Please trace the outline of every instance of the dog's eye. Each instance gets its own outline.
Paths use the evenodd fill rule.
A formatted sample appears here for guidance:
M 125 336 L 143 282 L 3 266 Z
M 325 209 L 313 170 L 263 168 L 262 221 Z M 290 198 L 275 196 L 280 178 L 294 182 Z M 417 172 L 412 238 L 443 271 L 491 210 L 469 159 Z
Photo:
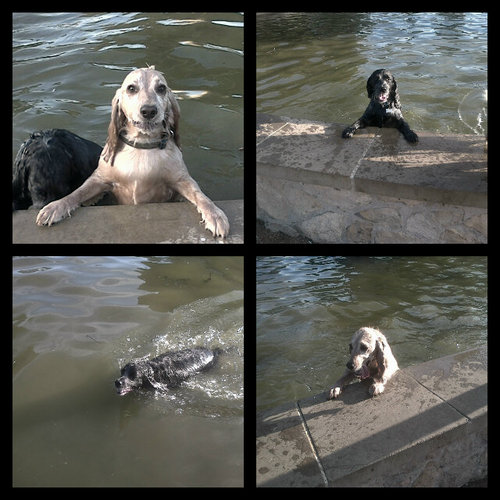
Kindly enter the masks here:
M 135 85 L 131 84 L 127 86 L 127 92 L 130 94 L 135 94 L 137 91 L 137 87 Z
M 363 353 L 367 351 L 368 347 L 368 346 L 361 344 L 360 347 L 360 351 Z
M 162 84 L 159 84 L 157 87 L 157 92 L 162 95 L 164 95 L 165 94 L 167 89 L 166 85 Z

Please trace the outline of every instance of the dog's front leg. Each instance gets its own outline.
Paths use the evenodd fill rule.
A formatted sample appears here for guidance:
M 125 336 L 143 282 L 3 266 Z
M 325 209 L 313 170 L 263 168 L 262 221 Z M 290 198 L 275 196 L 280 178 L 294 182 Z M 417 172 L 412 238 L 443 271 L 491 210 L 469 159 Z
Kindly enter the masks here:
M 341 378 L 336 381 L 329 394 L 329 399 L 333 399 L 338 397 L 344 388 L 351 380 L 355 378 L 354 373 L 347 368 Z
M 82 204 L 97 197 L 105 192 L 110 190 L 111 186 L 107 183 L 103 182 L 94 172 L 80 187 L 68 195 L 58 200 L 52 202 L 43 207 L 37 215 L 36 224 L 40 226 L 45 225 L 49 226 L 60 221 L 65 218 L 70 216 L 72 212 Z
M 224 212 L 218 207 L 203 193 L 194 179 L 188 177 L 181 181 L 175 183 L 174 189 L 189 201 L 195 205 L 201 216 L 207 230 L 211 231 L 215 237 L 220 236 L 225 239 L 229 232 L 229 222 Z

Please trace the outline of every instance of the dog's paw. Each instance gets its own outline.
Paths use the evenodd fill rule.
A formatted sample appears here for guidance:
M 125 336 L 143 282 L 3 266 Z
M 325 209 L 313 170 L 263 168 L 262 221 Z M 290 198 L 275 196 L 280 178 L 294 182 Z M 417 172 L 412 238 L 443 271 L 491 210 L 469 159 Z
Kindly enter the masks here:
M 370 387 L 369 390 L 369 394 L 372 396 L 376 396 L 384 392 L 385 387 L 384 384 L 378 382 L 374 382 Z
M 351 127 L 347 127 L 347 128 L 343 130 L 342 137 L 345 138 L 350 138 L 354 135 L 355 129 L 354 131 Z
M 341 388 L 337 386 L 331 389 L 329 393 L 329 399 L 333 399 L 337 398 L 340 394 L 341 392 Z
M 45 225 L 51 226 L 51 225 L 60 221 L 65 218 L 70 216 L 73 208 L 62 199 L 60 200 L 54 201 L 48 204 L 40 210 L 37 216 L 36 220 L 36 224 L 40 226 Z
M 213 204 L 208 210 L 201 211 L 202 221 L 205 225 L 206 229 L 212 232 L 212 234 L 216 237 L 226 238 L 229 233 L 229 222 L 224 212 L 219 208 Z
M 416 143 L 420 140 L 419 139 L 416 133 L 411 130 L 408 130 L 405 135 L 406 140 L 411 143 Z

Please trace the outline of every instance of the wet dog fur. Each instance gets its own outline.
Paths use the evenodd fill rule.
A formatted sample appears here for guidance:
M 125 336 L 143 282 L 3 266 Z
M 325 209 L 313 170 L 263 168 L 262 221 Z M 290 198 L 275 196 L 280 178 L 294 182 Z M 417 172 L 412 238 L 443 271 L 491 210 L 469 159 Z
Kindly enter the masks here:
M 213 350 L 201 347 L 194 347 L 175 352 L 167 352 L 150 360 L 140 359 L 127 363 L 121 370 L 121 376 L 115 380 L 115 387 L 118 394 L 122 396 L 133 390 L 141 388 L 151 389 L 157 387 L 167 389 L 175 387 L 194 374 L 209 369 L 214 365 L 221 350 L 217 349 Z

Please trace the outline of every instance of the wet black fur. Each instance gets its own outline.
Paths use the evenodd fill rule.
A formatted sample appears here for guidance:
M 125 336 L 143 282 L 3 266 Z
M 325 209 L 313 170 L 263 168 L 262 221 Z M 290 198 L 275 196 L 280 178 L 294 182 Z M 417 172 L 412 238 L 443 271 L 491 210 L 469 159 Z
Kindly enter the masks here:
M 192 375 L 201 371 L 211 368 L 215 363 L 220 352 L 220 349 L 213 350 L 200 347 L 196 347 L 174 352 L 168 352 L 161 355 L 150 360 L 136 360 L 125 365 L 121 370 L 121 376 L 115 382 L 115 387 L 118 394 L 123 395 L 135 389 L 142 388 L 153 388 L 158 385 L 163 389 L 172 388 L 177 386 Z

